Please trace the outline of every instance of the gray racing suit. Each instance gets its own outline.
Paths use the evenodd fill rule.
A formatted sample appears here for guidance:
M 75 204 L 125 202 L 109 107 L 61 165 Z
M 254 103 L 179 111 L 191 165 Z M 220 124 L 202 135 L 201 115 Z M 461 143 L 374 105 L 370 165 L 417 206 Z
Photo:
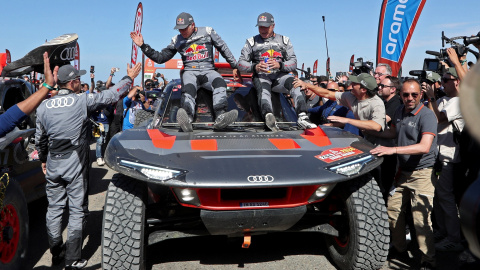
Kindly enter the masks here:
M 293 83 L 294 77 L 288 73 L 295 70 L 297 65 L 297 59 L 292 45 L 288 37 L 278 34 L 274 34 L 271 38 L 264 39 L 259 35 L 249 38 L 246 42 L 242 50 L 239 60 L 239 70 L 246 73 L 254 73 L 253 78 L 253 84 L 257 90 L 259 105 L 261 109 L 262 115 L 273 112 L 271 97 L 271 91 L 290 94 L 294 101 L 294 105 L 297 113 L 306 112 L 306 103 L 300 88 L 293 88 Z M 255 66 L 266 58 L 275 59 L 280 65 L 280 69 L 272 69 L 267 73 L 256 73 Z
M 57 95 L 41 103 L 37 110 L 35 141 L 40 160 L 46 163 L 46 190 L 48 202 L 48 207 L 46 217 L 48 238 L 51 250 L 63 244 L 62 235 L 62 216 L 68 200 L 69 213 L 68 234 L 66 244 L 65 264 L 69 265 L 75 261 L 81 259 L 82 237 L 82 231 L 88 215 L 88 181 L 89 159 L 89 143 L 87 137 L 87 124 L 89 116 L 102 105 L 115 103 L 132 85 L 132 79 L 126 75 L 119 83 L 107 90 L 96 94 L 76 94 L 68 89 L 61 89 Z
M 160 51 L 156 51 L 147 44 L 145 42 L 141 47 L 144 54 L 155 62 L 160 64 L 172 59 L 175 54 L 179 52 L 183 61 L 184 69 L 181 73 L 182 85 L 182 96 L 181 105 L 186 111 L 190 117 L 193 117 L 195 108 L 195 99 L 197 95 L 197 90 L 201 87 L 213 92 L 213 105 L 216 116 L 220 115 L 227 110 L 227 106 L 226 83 L 219 73 L 215 71 L 213 46 L 217 49 L 230 65 L 233 69 L 237 68 L 237 63 L 233 55 L 226 44 L 216 32 L 210 27 L 197 27 L 193 34 L 187 39 L 183 38 L 180 34 L 173 37 L 170 44 L 165 48 Z

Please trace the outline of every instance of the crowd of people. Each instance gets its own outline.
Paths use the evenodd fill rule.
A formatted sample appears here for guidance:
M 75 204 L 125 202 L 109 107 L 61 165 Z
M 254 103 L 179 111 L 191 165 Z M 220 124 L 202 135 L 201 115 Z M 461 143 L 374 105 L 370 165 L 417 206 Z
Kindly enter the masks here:
M 253 85 L 257 91 L 259 109 L 268 129 L 275 132 L 279 131 L 272 108 L 271 91 L 280 92 L 289 96 L 298 116 L 298 127 L 302 129 L 314 128 L 318 125 L 338 127 L 364 138 L 375 146 L 371 153 L 385 158 L 382 164 L 372 172 L 383 194 L 387 209 L 391 232 L 392 254 L 403 257 L 407 251 L 407 226 L 412 225 L 421 254 L 422 267 L 435 268 L 435 250 L 458 252 L 464 249 L 460 227 L 458 206 L 462 193 L 479 172 L 475 165 L 474 142 L 469 138 L 459 107 L 459 84 L 468 71 L 465 55 L 458 56 L 453 48 L 447 50 L 451 66 L 445 66 L 443 74 L 431 71 L 424 79 L 395 77 L 389 64 L 378 64 L 374 70 L 364 70 L 332 79 L 326 76 L 298 77 L 295 52 L 289 38 L 274 32 L 275 20 L 269 12 L 258 15 L 257 22 L 259 34 L 247 39 L 238 62 L 218 34 L 211 27 L 196 27 L 192 15 L 183 12 L 177 16 L 175 28 L 180 32 L 165 49 L 158 52 L 145 43 L 141 34 L 133 32 L 129 35 L 148 57 L 158 63 L 165 63 L 177 53 L 181 54 L 185 69 L 181 72 L 182 88 L 181 106 L 176 116 L 182 132 L 193 132 L 192 123 L 195 113 L 195 100 L 199 87 L 213 91 L 214 129 L 222 129 L 236 121 L 238 114 L 236 110 L 227 111 L 226 82 L 215 69 L 212 57 L 201 53 L 211 51 L 213 46 L 221 53 L 234 71 L 235 77 L 241 77 L 241 73 L 252 73 Z M 93 129 L 96 140 L 96 161 L 99 166 L 105 165 L 104 153 L 108 138 L 123 130 L 134 128 L 136 112 L 151 108 L 151 103 L 141 85 L 132 86 L 131 81 L 139 74 L 140 66 L 128 67 L 126 76 L 116 84 L 111 81 L 119 69 L 113 67 L 106 82 L 96 81 L 94 73 L 90 73 L 90 84 L 80 82 L 80 76 L 86 73 L 67 65 L 54 69 L 53 75 L 45 59 L 45 80 L 33 103 L 23 102 L 18 105 L 15 113 L 21 116 L 30 113 L 41 102 L 41 96 L 49 92 L 53 101 L 68 97 L 74 100 L 75 110 L 42 102 L 37 111 L 36 143 L 43 169 L 47 179 L 47 195 L 49 202 L 47 217 L 47 227 L 53 262 L 57 263 L 65 256 L 67 266 L 84 267 L 86 263 L 80 256 L 82 227 L 88 212 L 86 200 L 88 165 L 88 158 L 85 149 L 89 127 Z M 64 245 L 61 235 L 61 216 L 68 197 L 70 210 L 69 237 Z M 145 82 L 145 90 L 165 87 L 168 81 L 161 75 Z M 58 89 L 54 89 L 53 77 L 57 78 Z M 70 113 L 58 113 L 67 109 Z M 197 43 L 202 40 L 203 48 Z

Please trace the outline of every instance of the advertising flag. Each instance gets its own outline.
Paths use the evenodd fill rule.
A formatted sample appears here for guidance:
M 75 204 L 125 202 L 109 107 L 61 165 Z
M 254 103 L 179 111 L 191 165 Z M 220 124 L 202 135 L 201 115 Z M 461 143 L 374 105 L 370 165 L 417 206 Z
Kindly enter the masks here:
M 76 47 L 74 59 L 74 67 L 75 69 L 80 70 L 80 54 L 79 45 L 77 41 L 76 46 Z
M 139 2 L 136 11 L 134 23 L 134 27 L 133 31 L 137 33 L 141 33 L 142 24 L 143 20 L 143 7 L 141 2 Z M 139 48 L 132 40 L 131 64 L 133 67 L 137 62 L 137 57 Z M 132 84 L 133 86 L 133 81 Z
M 349 72 L 352 73 L 354 68 L 354 54 L 353 54 L 350 59 L 349 68 Z
M 317 76 L 317 69 L 318 63 L 318 59 L 314 62 L 313 69 L 313 76 Z
M 384 0 L 381 9 L 379 23 L 377 42 L 377 64 L 382 63 L 389 64 L 392 69 L 392 75 L 397 76 L 408 47 L 411 38 L 421 13 L 426 2 L 426 0 Z
M 330 64 L 330 57 L 328 57 L 326 63 L 326 76 L 330 79 L 331 79 Z
M 7 48 L 6 50 L 6 64 L 11 63 L 11 55 L 9 50 Z
M 217 63 L 219 62 L 219 51 L 217 50 L 216 49 L 215 54 L 214 62 Z

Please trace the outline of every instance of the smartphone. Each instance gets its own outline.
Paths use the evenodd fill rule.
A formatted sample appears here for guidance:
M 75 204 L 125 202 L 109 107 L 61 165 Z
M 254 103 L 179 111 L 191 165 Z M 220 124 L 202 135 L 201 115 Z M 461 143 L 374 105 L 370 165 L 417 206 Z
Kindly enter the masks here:
M 94 73 L 94 66 L 91 66 L 90 69 L 90 73 Z
M 346 76 L 347 76 L 346 72 L 336 72 L 336 77 L 345 75 Z

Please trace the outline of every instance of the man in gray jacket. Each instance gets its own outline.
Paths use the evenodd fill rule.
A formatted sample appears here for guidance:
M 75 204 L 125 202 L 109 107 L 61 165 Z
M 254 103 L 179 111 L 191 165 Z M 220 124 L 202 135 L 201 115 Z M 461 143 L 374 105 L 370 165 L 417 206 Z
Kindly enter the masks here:
M 258 16 L 257 23 L 259 34 L 248 39 L 243 47 L 239 61 L 239 68 L 242 72 L 253 73 L 253 83 L 257 91 L 259 105 L 267 127 L 273 131 L 278 131 L 278 129 L 273 111 L 271 97 L 271 91 L 279 92 L 291 95 L 298 117 L 298 126 L 304 129 L 317 127 L 308 118 L 306 114 L 307 108 L 305 99 L 299 87 L 293 87 L 294 77 L 288 73 L 297 69 L 297 62 L 293 47 L 288 37 L 274 33 L 275 22 L 273 16 L 269 13 L 265 12 Z
M 234 70 L 234 76 L 240 76 L 237 69 L 237 63 L 233 55 L 226 44 L 216 32 L 210 27 L 196 27 L 192 16 L 187 13 L 183 12 L 177 16 L 175 29 L 179 30 L 180 34 L 173 37 L 170 44 L 159 52 L 151 48 L 148 44 L 144 43 L 143 37 L 141 33 L 131 32 L 130 35 L 134 43 L 141 47 L 143 53 L 155 62 L 160 64 L 172 59 L 177 52 L 181 54 L 184 69 L 181 73 L 182 87 L 182 92 L 181 107 L 177 113 L 177 121 L 184 132 L 189 132 L 193 131 L 192 123 L 195 112 L 195 99 L 197 95 L 197 90 L 202 87 L 213 92 L 213 108 L 215 112 L 216 119 L 214 125 L 214 129 L 222 129 L 235 121 L 238 115 L 238 111 L 234 110 L 227 112 L 228 107 L 226 89 L 227 85 L 222 77 L 215 69 L 213 47 L 218 50 Z
M 88 213 L 88 185 L 89 151 L 87 135 L 87 125 L 89 116 L 101 106 L 114 103 L 126 92 L 130 89 L 133 80 L 139 73 L 141 69 L 141 62 L 131 68 L 127 66 L 127 75 L 118 83 L 109 89 L 96 94 L 80 93 L 81 89 L 80 76 L 85 74 L 86 70 L 76 70 L 72 65 L 64 65 L 58 71 L 58 82 L 59 90 L 56 96 L 42 102 L 37 111 L 36 130 L 35 139 L 38 152 L 47 181 L 46 190 L 48 202 L 47 217 L 47 231 L 52 259 L 52 264 L 59 264 L 65 256 L 65 264 L 67 269 L 78 269 L 86 266 L 87 260 L 81 259 L 82 237 L 82 232 Z M 68 235 L 65 245 L 63 245 L 62 234 L 62 216 L 68 200 L 69 214 Z

